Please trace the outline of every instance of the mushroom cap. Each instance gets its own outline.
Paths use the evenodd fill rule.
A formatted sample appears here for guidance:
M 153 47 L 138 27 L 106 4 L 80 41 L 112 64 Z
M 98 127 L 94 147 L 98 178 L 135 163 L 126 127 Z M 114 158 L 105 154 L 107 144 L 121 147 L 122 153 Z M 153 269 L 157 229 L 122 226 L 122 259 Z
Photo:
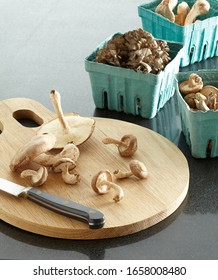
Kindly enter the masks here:
M 54 165 L 53 163 L 52 169 L 55 173 L 66 172 L 67 170 L 71 170 L 75 168 L 76 166 L 76 164 L 72 159 L 68 158 L 60 158 L 62 159 L 58 159 Z
M 10 168 L 12 171 L 16 171 L 17 169 L 26 164 L 32 160 L 39 155 L 46 152 L 50 150 L 55 146 L 56 138 L 53 134 L 49 133 L 43 133 L 40 135 L 36 135 L 31 138 L 32 139 L 22 146 L 20 148 L 12 159 L 10 163 Z
M 141 161 L 137 160 L 131 160 L 129 164 L 130 169 L 133 174 L 137 177 L 141 179 L 144 179 L 148 177 L 148 171 L 145 165 Z
M 126 135 L 125 135 L 121 138 L 121 142 L 122 142 L 126 145 L 119 145 L 118 148 L 119 152 L 121 156 L 126 157 L 133 155 L 136 152 L 137 148 L 137 139 L 134 135 L 128 134 Z
M 105 185 L 101 185 L 102 180 L 103 181 L 107 181 L 112 182 L 113 179 L 112 176 L 111 172 L 107 170 L 102 170 L 93 176 L 93 177 L 91 181 L 91 186 L 94 191 L 98 194 L 104 194 L 108 192 L 110 188 L 109 187 Z
M 216 86 L 206 85 L 208 86 L 204 86 L 200 92 L 202 94 L 207 97 L 212 93 L 213 94 L 217 94 L 218 96 L 218 88 L 214 87 Z
M 35 170 L 28 169 L 21 172 L 21 178 L 29 178 L 31 186 L 36 187 L 36 186 L 40 186 L 47 180 L 48 174 L 47 168 L 43 166 L 40 166 L 38 170 L 35 171 Z
M 203 83 L 202 78 L 198 75 L 194 73 L 192 73 L 191 75 L 190 73 L 189 79 L 184 81 L 179 84 L 179 89 L 182 94 L 186 94 L 200 92 L 203 87 Z
M 64 114 L 64 117 L 70 128 L 70 131 L 63 130 L 63 128 L 58 118 L 56 118 L 48 122 L 43 124 L 39 129 L 37 133 L 39 135 L 43 134 L 44 133 L 51 133 L 55 135 L 56 139 L 56 143 L 54 147 L 55 148 L 63 148 L 66 144 L 70 143 L 74 143 L 77 147 L 83 143 L 90 138 L 94 130 L 95 126 L 95 120 L 91 118 L 79 116 L 77 113 L 72 113 L 70 114 Z

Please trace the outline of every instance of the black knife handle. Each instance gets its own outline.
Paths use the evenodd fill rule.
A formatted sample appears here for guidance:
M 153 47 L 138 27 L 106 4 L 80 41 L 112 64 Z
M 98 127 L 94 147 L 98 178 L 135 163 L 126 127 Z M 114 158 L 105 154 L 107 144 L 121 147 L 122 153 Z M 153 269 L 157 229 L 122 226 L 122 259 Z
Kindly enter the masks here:
M 30 200 L 48 209 L 68 217 L 82 221 L 88 223 L 90 229 L 95 229 L 103 227 L 105 221 L 104 218 L 104 214 L 101 212 L 96 210 L 66 199 L 58 197 L 54 195 L 44 192 L 40 191 L 39 189 L 33 188 L 29 188 L 26 192 L 26 197 Z

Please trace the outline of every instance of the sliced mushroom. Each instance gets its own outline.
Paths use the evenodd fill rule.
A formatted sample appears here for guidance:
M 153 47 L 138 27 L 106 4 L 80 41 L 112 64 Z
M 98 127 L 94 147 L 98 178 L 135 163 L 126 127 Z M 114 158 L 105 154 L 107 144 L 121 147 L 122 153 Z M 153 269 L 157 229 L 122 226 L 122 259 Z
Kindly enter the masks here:
M 91 182 L 91 186 L 94 191 L 98 194 L 106 194 L 111 188 L 114 189 L 115 193 L 113 200 L 116 202 L 121 201 L 119 200 L 123 199 L 124 195 L 123 189 L 118 185 L 112 182 L 112 174 L 107 170 L 102 170 L 95 175 L 94 175 Z
M 38 170 L 27 169 L 21 172 L 20 176 L 22 177 L 20 178 L 27 178 L 30 182 L 31 186 L 35 187 L 40 186 L 47 180 L 48 174 L 47 168 L 43 166 L 40 166 Z
M 80 116 L 76 113 L 67 114 L 63 114 L 61 106 L 61 99 L 60 94 L 55 90 L 51 90 L 50 96 L 52 103 L 58 117 L 44 124 L 39 128 L 38 133 L 39 135 L 45 133 L 53 133 L 56 137 L 56 143 L 54 148 L 63 148 L 66 144 L 70 143 L 74 143 L 76 146 L 80 145 L 90 138 L 94 130 L 95 126 L 95 120 L 91 118 L 83 117 Z
M 10 163 L 10 168 L 12 171 L 16 171 L 18 169 L 22 166 L 25 165 L 41 154 L 46 152 L 50 150 L 54 147 L 56 142 L 56 138 L 53 134 L 49 133 L 44 133 L 40 135 L 33 136 L 30 141 L 29 141 L 20 148 L 17 152 L 12 159 Z
M 129 164 L 130 170 L 128 171 L 122 171 L 118 169 L 114 171 L 114 174 L 117 179 L 122 179 L 127 178 L 133 175 L 140 179 L 146 179 L 148 176 L 148 171 L 145 165 L 141 161 L 137 160 L 131 160 Z
M 184 94 L 195 93 L 200 92 L 203 87 L 203 83 L 202 79 L 198 74 L 194 73 L 192 73 L 191 75 L 190 73 L 189 79 L 184 81 L 179 84 L 179 89 L 182 94 Z
M 105 144 L 113 144 L 117 145 L 118 149 L 119 152 L 122 157 L 127 157 L 131 156 L 136 152 L 137 148 L 137 138 L 133 135 L 129 134 L 122 136 L 121 140 L 118 140 L 111 138 L 108 137 L 103 139 L 102 142 Z

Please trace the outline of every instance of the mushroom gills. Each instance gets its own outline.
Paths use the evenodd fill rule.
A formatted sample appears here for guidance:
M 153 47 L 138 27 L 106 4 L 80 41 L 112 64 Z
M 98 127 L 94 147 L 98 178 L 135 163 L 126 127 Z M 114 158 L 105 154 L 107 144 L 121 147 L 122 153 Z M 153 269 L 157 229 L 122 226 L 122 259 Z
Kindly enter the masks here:
M 78 146 L 85 142 L 87 140 L 91 137 L 95 127 L 95 120 L 91 118 L 82 117 L 76 114 L 65 114 L 65 120 L 69 123 L 67 124 L 71 127 L 70 131 L 67 131 L 63 130 L 61 125 L 58 119 L 55 119 L 41 126 L 42 127 L 38 130 L 38 134 L 51 133 L 56 136 L 56 142 L 54 148 L 61 148 L 65 145 L 71 143 L 72 143 Z

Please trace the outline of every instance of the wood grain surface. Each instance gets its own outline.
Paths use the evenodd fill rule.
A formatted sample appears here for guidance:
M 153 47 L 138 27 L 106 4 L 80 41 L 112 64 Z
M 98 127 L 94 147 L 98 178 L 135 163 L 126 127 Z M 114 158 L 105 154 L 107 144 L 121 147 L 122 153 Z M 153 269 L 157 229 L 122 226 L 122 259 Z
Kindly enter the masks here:
M 98 239 L 122 236 L 137 232 L 160 222 L 174 212 L 180 205 L 188 192 L 189 178 L 189 169 L 186 159 L 179 149 L 170 141 L 153 131 L 137 125 L 118 120 L 99 118 L 95 118 L 96 126 L 92 137 L 79 147 L 81 153 L 76 170 L 81 176 L 81 181 L 78 185 L 72 186 L 66 185 L 61 179 L 59 174 L 50 173 L 47 182 L 41 188 L 42 190 L 102 211 L 105 215 L 106 222 L 104 227 L 100 229 L 89 229 L 86 224 L 54 213 L 23 198 L 17 198 L 0 191 L 0 218 L 9 224 L 27 231 L 47 236 L 68 239 Z M 36 134 L 38 127 L 31 128 L 23 126 L 18 120 L 24 118 L 33 120 L 39 125 L 53 118 L 55 115 L 41 104 L 31 99 L 19 98 L 7 99 L 0 102 L 0 176 L 28 187 L 28 183 L 17 174 L 10 171 L 9 166 L 10 161 L 19 147 L 28 141 Z M 102 169 L 107 169 L 112 172 L 118 168 L 127 170 L 130 158 L 121 158 L 115 145 L 103 145 L 102 140 L 106 135 L 120 139 L 123 135 L 133 133 L 138 138 L 138 149 L 133 158 L 143 161 L 149 170 L 149 178 L 142 180 L 132 177 L 118 182 L 124 191 L 124 199 L 118 203 L 113 202 L 113 189 L 107 194 L 101 196 L 94 193 L 90 186 L 92 176 Z

